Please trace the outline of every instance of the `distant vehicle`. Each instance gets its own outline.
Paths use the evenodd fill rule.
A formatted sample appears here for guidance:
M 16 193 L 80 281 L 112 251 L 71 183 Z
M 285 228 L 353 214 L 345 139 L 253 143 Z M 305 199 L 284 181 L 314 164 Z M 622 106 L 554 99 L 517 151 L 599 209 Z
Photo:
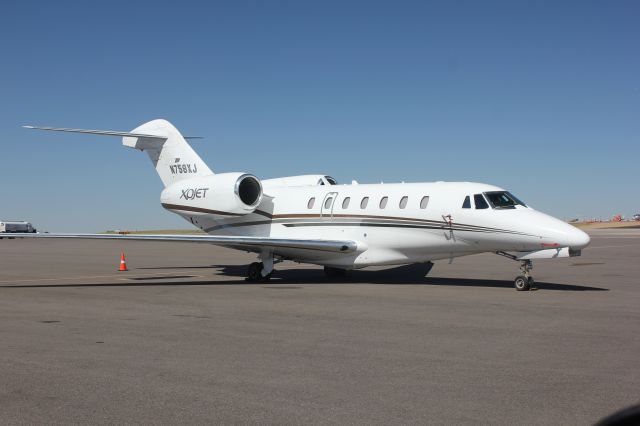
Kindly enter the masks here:
M 638 213 L 634 215 L 633 214 L 632 219 L 635 221 L 640 221 L 640 213 Z
M 7 233 L 36 233 L 37 231 L 30 222 L 22 221 L 0 221 L 0 234 Z

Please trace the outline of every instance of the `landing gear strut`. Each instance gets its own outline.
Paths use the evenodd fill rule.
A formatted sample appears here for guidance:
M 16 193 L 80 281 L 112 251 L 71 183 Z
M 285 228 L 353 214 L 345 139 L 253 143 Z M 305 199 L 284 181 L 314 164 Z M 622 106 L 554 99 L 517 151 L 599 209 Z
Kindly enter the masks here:
M 535 282 L 533 278 L 530 273 L 533 268 L 533 262 L 530 260 L 520 260 L 521 264 L 520 269 L 522 274 L 515 278 L 514 282 L 514 286 L 517 291 L 526 291 L 530 290 L 534 286 Z M 516 256 L 505 252 L 496 252 L 496 254 L 506 257 L 512 260 L 518 260 Z

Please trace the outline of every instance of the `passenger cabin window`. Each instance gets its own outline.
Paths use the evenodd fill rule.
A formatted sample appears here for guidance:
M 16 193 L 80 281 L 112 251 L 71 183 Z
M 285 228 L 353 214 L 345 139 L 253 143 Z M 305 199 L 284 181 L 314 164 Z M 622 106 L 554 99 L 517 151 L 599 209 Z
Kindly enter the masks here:
M 401 209 L 405 209 L 408 202 L 408 198 L 407 196 L 403 196 L 400 201 L 399 204 L 399 208 Z
M 465 209 L 469 209 L 471 208 L 470 197 L 468 196 L 466 196 L 463 203 L 462 208 Z
M 478 209 L 485 209 L 489 208 L 489 206 L 482 194 L 475 194 L 474 197 L 475 208 Z
M 421 199 L 420 204 L 420 209 L 426 209 L 427 206 L 429 202 L 429 196 L 425 196 Z
M 346 197 L 343 201 L 342 203 L 342 207 L 343 209 L 347 209 L 349 205 L 350 201 L 350 197 Z
M 332 204 L 333 198 L 334 197 L 329 197 L 325 200 L 324 207 L 326 209 L 330 209 Z
M 365 209 L 367 206 L 369 199 L 369 197 L 364 197 L 361 202 L 360 207 L 361 209 Z
M 315 197 L 311 197 L 313 198 L 310 198 L 307 205 L 308 209 L 312 209 L 314 205 L 315 201 Z
M 386 206 L 388 201 L 388 197 L 386 196 L 380 200 L 379 207 L 380 209 L 384 209 Z
M 515 209 L 515 205 L 520 205 L 526 207 L 524 203 L 508 192 L 504 191 L 493 191 L 491 192 L 485 192 L 484 194 L 487 198 L 492 207 L 496 209 Z

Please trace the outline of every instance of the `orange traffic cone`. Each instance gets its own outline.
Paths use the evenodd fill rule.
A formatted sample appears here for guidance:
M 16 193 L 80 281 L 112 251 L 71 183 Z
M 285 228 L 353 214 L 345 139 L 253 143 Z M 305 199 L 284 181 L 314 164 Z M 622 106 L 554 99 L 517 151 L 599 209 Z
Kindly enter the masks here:
M 121 253 L 121 258 L 120 262 L 119 271 L 128 271 L 126 264 L 126 261 L 124 252 Z

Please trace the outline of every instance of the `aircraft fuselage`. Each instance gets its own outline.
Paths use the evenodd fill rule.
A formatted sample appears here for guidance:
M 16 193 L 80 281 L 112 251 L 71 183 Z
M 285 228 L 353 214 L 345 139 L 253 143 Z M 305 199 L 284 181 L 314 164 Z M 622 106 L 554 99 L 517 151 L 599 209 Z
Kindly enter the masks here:
M 181 188 L 179 200 L 170 200 L 163 195 L 162 204 L 211 235 L 246 235 L 279 238 L 307 238 L 349 240 L 358 241 L 358 249 L 355 253 L 343 254 L 279 250 L 282 257 L 305 262 L 345 268 L 358 268 L 375 265 L 405 264 L 457 257 L 488 251 L 525 252 L 566 248 L 576 251 L 586 246 L 590 240 L 587 235 L 573 226 L 524 205 L 494 206 L 485 194 L 505 193 L 503 189 L 487 184 L 460 182 L 294 186 L 272 186 L 265 180 L 265 196 L 253 213 L 240 216 L 223 214 L 218 210 L 206 210 L 208 187 Z

